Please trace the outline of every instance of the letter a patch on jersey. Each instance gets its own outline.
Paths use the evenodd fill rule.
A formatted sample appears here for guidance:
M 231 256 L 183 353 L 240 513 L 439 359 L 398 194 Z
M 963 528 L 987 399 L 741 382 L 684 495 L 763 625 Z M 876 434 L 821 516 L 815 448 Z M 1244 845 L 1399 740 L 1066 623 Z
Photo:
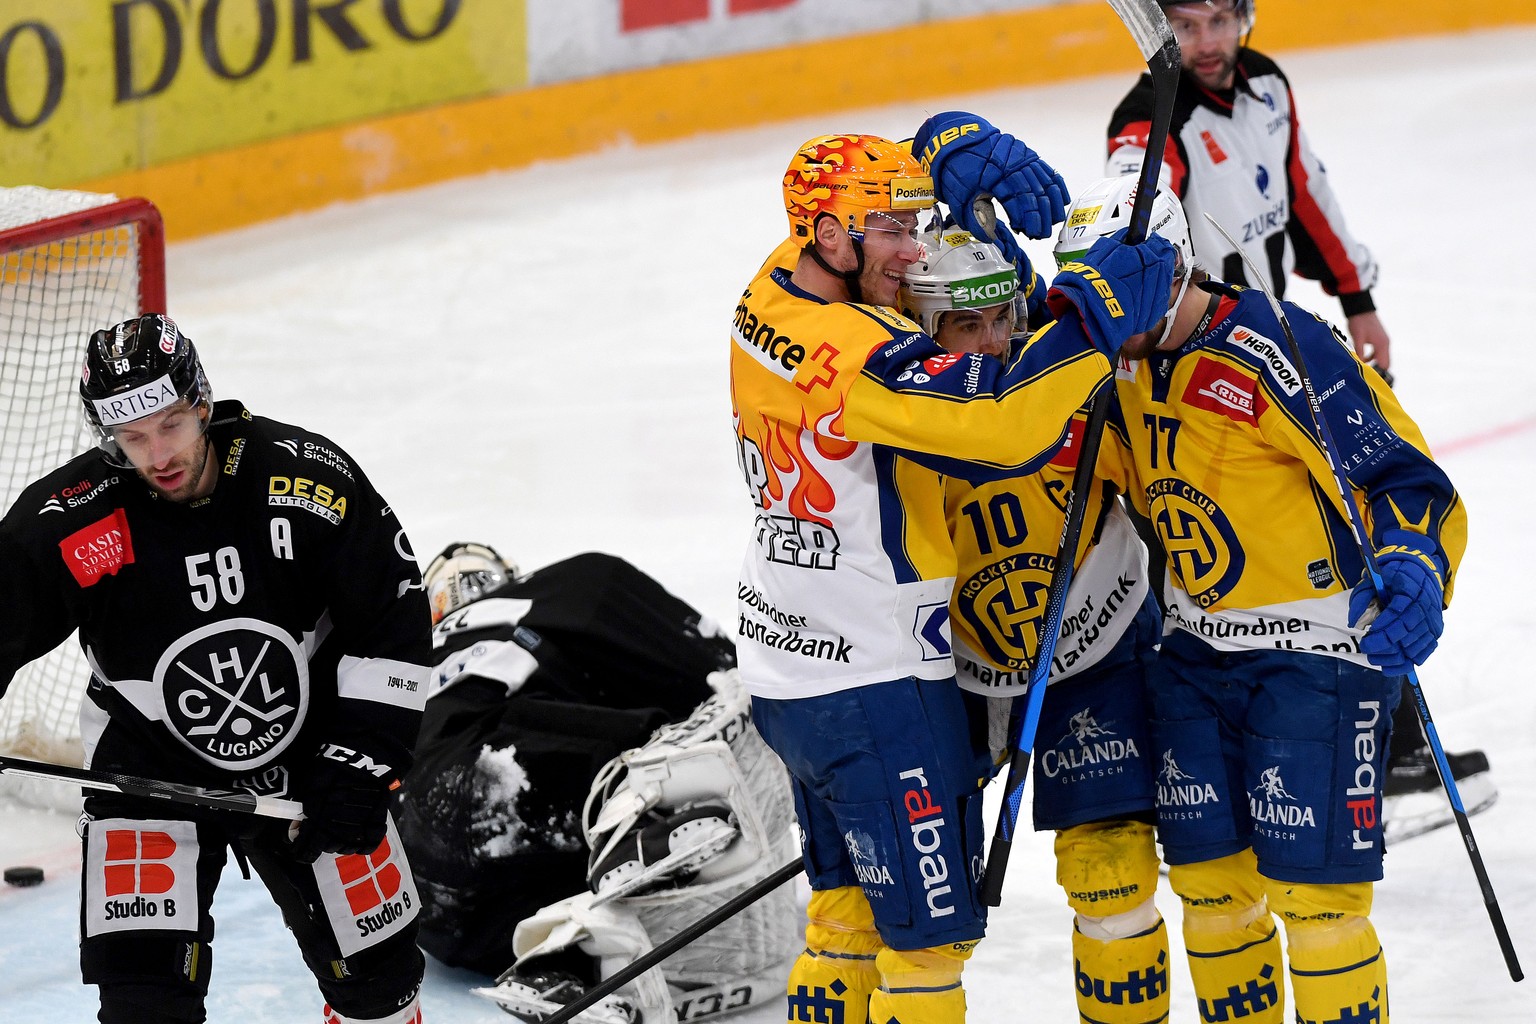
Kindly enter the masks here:
M 199 849 L 195 824 L 185 821 L 111 818 L 90 820 L 86 832 L 84 922 L 86 936 L 133 930 L 196 930 L 198 922 L 196 869 Z
M 316 861 L 314 868 L 322 901 L 342 955 L 349 956 L 403 929 L 419 913 L 420 899 L 392 816 L 388 822 L 385 840 L 372 853 L 365 855 L 324 855 Z

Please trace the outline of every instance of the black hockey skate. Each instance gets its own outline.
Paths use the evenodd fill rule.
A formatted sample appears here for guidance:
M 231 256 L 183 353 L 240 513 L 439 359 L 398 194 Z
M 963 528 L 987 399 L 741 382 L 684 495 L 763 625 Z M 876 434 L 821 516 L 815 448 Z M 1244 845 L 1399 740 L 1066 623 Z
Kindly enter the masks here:
M 728 807 L 715 805 L 700 805 L 670 814 L 655 813 L 647 823 L 619 839 L 589 873 L 589 882 L 600 903 L 616 898 L 643 894 L 688 883 L 703 865 L 733 843 L 739 836 Z
M 472 993 L 495 1001 L 505 1012 L 529 1024 L 538 1024 L 585 993 L 589 987 L 573 973 L 557 970 L 532 970 L 525 974 L 518 973 L 515 968 L 501 976 L 494 987 L 472 989 Z M 575 1016 L 572 1020 L 578 1024 L 643 1024 L 643 1018 L 629 1001 L 611 994 Z
M 1453 823 L 1456 818 L 1441 784 L 1432 753 L 1427 746 L 1389 762 L 1384 788 L 1382 810 L 1385 837 L 1388 842 L 1405 840 Z M 1492 781 L 1488 759 L 1482 750 L 1445 754 L 1465 811 L 1470 816 L 1488 808 L 1497 799 L 1497 790 Z

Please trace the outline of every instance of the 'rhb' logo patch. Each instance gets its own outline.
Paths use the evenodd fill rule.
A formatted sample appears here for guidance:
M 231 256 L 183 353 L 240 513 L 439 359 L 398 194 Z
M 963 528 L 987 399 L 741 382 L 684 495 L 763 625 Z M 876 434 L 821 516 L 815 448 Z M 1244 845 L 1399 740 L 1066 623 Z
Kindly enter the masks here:
M 116 509 L 104 518 L 70 535 L 59 542 L 60 552 L 66 565 L 82 588 L 91 586 L 107 575 L 115 575 L 123 566 L 134 562 L 132 543 L 124 510 Z
M 1197 362 L 1182 398 L 1184 404 L 1220 414 L 1239 423 L 1254 425 L 1268 408 L 1268 404 L 1257 390 L 1256 380 L 1231 368 L 1202 356 Z

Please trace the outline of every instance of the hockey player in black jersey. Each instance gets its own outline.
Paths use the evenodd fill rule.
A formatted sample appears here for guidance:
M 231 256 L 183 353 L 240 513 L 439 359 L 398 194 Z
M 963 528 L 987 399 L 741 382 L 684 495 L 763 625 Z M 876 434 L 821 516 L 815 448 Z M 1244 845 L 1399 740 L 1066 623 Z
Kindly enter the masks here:
M 212 964 L 213 895 L 230 852 L 245 873 L 254 868 L 278 905 L 324 997 L 326 1024 L 419 1024 L 423 959 L 415 943 L 420 900 L 388 809 L 390 791 L 410 767 L 430 656 L 429 612 L 413 553 L 394 514 L 349 455 L 319 434 L 254 415 L 235 400 L 216 403 L 194 345 L 167 315 L 148 314 L 91 335 L 79 393 L 100 445 L 25 488 L 0 525 L 0 695 L 21 666 L 53 649 L 76 629 L 91 673 L 80 720 L 87 765 L 93 769 L 298 798 L 306 813 L 294 824 L 115 794 L 90 794 L 84 801 L 80 955 L 83 980 L 100 988 L 100 1021 L 110 1024 L 203 1022 Z

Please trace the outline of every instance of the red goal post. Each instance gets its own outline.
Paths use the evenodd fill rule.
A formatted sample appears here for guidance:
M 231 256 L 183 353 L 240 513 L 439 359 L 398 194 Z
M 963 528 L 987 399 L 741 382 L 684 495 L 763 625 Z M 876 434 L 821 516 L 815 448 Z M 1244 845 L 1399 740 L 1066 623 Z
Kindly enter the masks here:
M 0 189 L 0 511 L 7 511 L 27 485 L 89 447 L 77 391 L 84 346 L 90 333 L 141 313 L 166 310 L 163 221 L 157 208 L 146 199 L 24 186 Z M 77 711 L 90 674 L 73 636 L 62 647 L 21 669 L 0 701 L 0 750 L 79 765 L 82 755 Z M 55 786 L 66 798 L 71 790 Z

